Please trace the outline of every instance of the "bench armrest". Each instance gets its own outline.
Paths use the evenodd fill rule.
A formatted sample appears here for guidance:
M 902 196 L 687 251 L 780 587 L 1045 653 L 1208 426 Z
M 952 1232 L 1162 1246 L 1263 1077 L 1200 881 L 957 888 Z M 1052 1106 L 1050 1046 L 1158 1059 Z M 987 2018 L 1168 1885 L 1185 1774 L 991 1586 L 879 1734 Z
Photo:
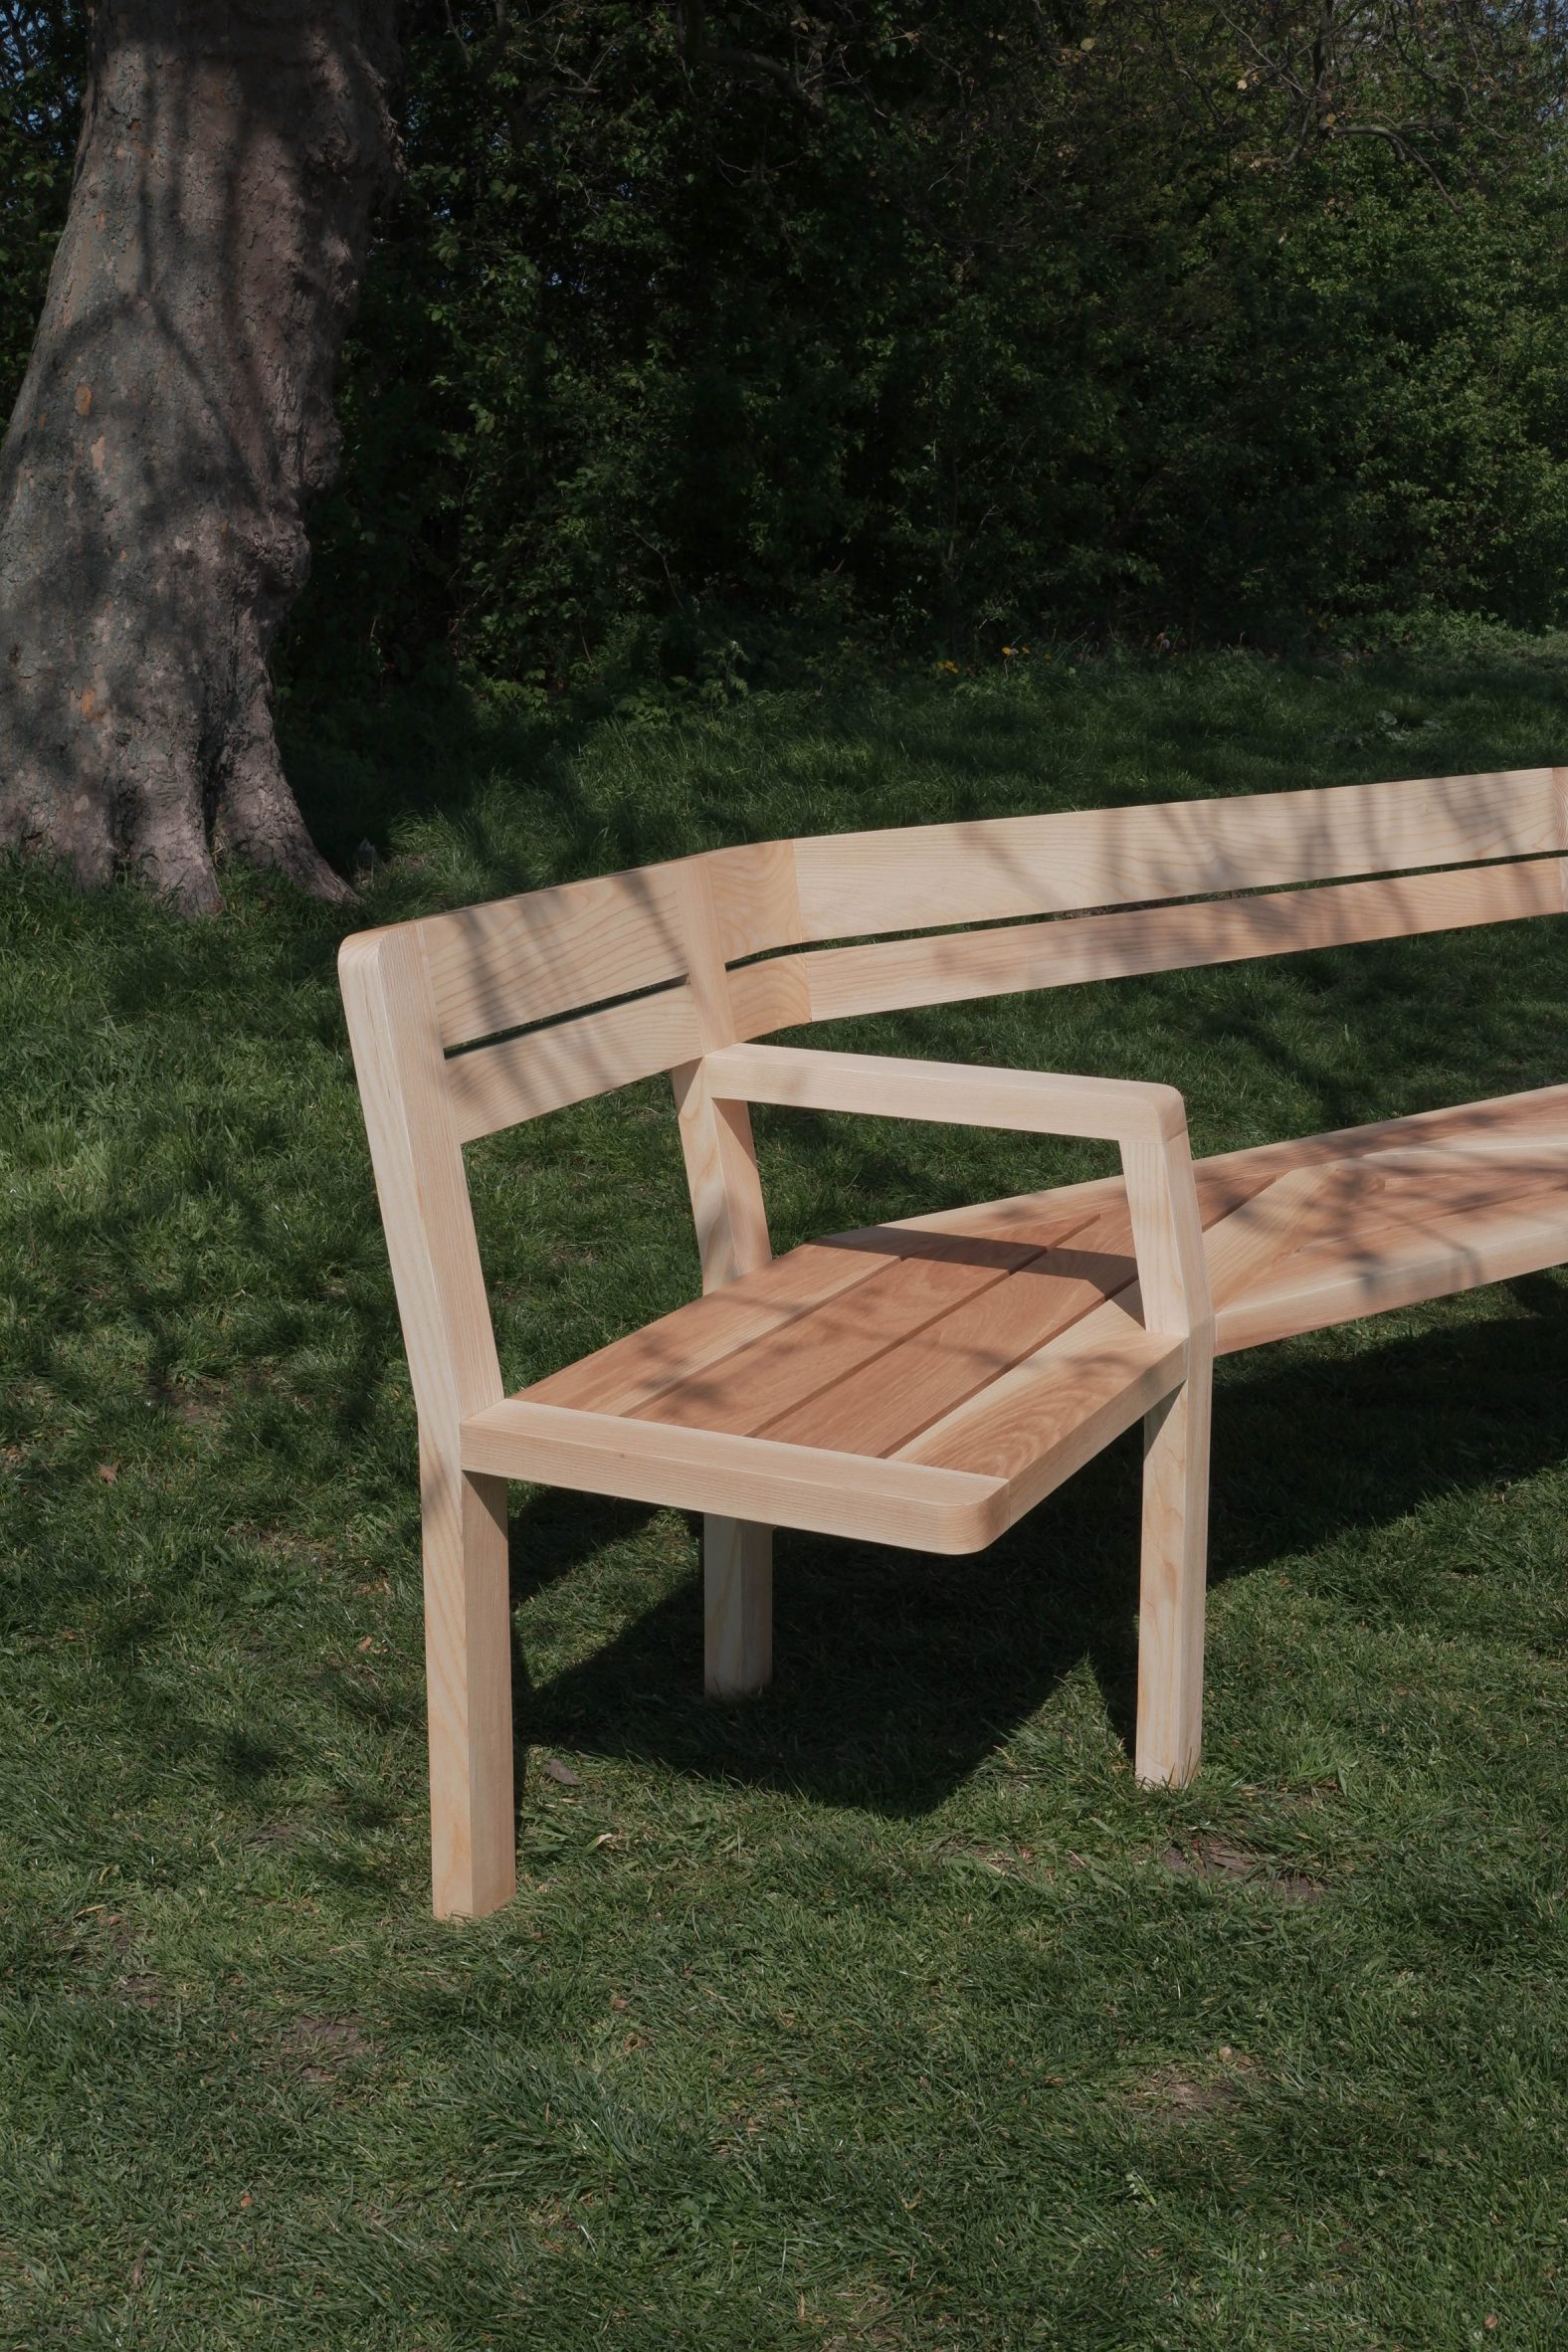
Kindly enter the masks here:
M 1113 1141 L 1121 1151 L 1145 1323 L 1152 1329 L 1179 1331 L 1206 1343 L 1212 1340 L 1213 1312 L 1182 1095 L 1162 1083 L 1029 1072 L 756 1044 L 738 1044 L 714 1050 L 703 1058 L 703 1076 L 715 1099 L 927 1120 Z

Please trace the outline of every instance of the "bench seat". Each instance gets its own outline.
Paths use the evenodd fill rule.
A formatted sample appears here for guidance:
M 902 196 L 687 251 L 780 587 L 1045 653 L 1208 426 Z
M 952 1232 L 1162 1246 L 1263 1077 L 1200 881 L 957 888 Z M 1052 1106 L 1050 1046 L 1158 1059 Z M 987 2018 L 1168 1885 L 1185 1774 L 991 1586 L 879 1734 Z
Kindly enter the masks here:
M 979 1550 L 1183 1380 L 1186 1343 L 1142 1327 L 1124 1183 L 1118 1177 L 841 1235 L 801 1247 L 535 1384 L 464 1424 L 467 1468 L 949 1553 Z M 1568 1087 L 1553 1088 L 1214 1157 L 1195 1166 L 1220 1353 L 1553 1266 L 1568 1256 Z

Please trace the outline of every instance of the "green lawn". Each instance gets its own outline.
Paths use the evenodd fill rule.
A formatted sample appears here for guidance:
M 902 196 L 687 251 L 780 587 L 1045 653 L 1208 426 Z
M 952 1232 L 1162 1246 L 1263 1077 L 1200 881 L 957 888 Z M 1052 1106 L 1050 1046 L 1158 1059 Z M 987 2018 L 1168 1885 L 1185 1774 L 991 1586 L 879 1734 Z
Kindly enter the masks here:
M 1129 1777 L 1137 1463 L 1116 1448 L 986 1556 L 954 1562 L 781 1535 L 776 1689 L 740 1709 L 703 1702 L 694 1528 L 676 1513 L 517 1489 L 514 1522 L 522 1891 L 487 1924 L 439 1927 L 427 1915 L 413 1418 L 332 974 L 339 919 L 242 880 L 223 921 L 187 929 L 127 889 L 91 904 L 15 876 L 0 885 L 5 1090 L 0 2102 L 0 2342 L 227 2352 L 879 2348 L 1400 2352 L 1560 2345 L 1568 2331 L 1563 2009 L 1568 1589 L 1568 1286 L 1548 1275 L 1228 1362 L 1218 1385 L 1207 1768 L 1182 1795 L 1142 1795 Z M 329 848 L 381 847 L 361 919 L 388 918 L 725 839 L 902 820 L 1531 763 L 1568 749 L 1568 649 L 1547 646 L 1466 663 L 1315 673 L 1241 657 L 753 699 L 690 723 L 544 721 L 390 704 L 294 742 L 294 769 Z M 1161 1078 L 1184 1087 L 1199 1150 L 1563 1078 L 1568 982 L 1561 929 L 1547 922 L 922 1014 L 843 1035 L 964 1058 Z M 695 1272 L 666 1091 L 653 1084 L 480 1147 L 473 1163 L 508 1377 L 530 1378 L 690 1293 Z M 778 1242 L 1101 1166 L 1090 1149 L 777 1113 L 759 1128 Z

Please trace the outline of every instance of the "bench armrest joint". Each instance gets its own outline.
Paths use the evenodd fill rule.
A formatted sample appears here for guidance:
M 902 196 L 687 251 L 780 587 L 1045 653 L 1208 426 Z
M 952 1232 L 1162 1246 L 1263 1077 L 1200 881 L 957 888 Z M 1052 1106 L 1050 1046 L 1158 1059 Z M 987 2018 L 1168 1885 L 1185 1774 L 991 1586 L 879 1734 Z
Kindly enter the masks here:
M 1183 1333 L 1197 1346 L 1212 1346 L 1213 1316 L 1183 1098 L 1176 1088 L 1157 1082 L 1028 1072 L 770 1045 L 742 1044 L 715 1049 L 702 1059 L 705 1078 L 715 1099 L 919 1119 L 1111 1141 L 1120 1147 L 1145 1323 L 1149 1328 Z

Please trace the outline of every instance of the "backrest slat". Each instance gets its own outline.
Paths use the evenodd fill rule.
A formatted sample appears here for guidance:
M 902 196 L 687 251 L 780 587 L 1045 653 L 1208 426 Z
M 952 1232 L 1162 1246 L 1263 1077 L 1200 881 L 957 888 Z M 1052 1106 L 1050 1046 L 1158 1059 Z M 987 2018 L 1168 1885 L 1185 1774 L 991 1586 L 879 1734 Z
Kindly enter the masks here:
M 801 941 L 815 941 L 1145 902 L 1236 889 L 1259 888 L 1568 850 L 1568 839 L 1550 768 L 1104 809 L 800 839 L 794 846 Z
M 1568 871 L 1568 770 L 1540 770 L 1077 812 L 740 846 L 359 934 L 340 951 L 343 992 L 421 1423 L 435 1469 L 454 1475 L 460 1422 L 502 1395 L 463 1157 L 464 1143 L 667 1070 L 673 1076 L 706 1287 L 767 1260 L 766 1222 L 744 1107 L 708 1096 L 705 1058 L 716 1046 L 826 1019 L 1564 912 Z
M 450 1056 L 445 1066 L 453 1118 L 461 1141 L 466 1143 L 550 1111 L 663 1073 L 702 1052 L 695 1008 L 688 987 L 681 986 L 539 1030 Z
M 674 865 L 668 864 L 550 888 L 428 918 L 419 926 L 443 1044 L 448 1048 L 677 979 L 686 974 L 686 953 L 678 912 Z
M 804 941 L 796 886 L 795 842 L 787 840 L 733 846 L 708 853 L 705 859 L 714 920 L 723 957 L 730 962 L 757 952 Z
M 1564 912 L 1564 878 L 1556 860 L 1541 860 L 1043 921 L 997 929 L 806 951 L 748 967 L 758 1002 L 765 1005 L 764 976 L 787 975 L 804 1010 L 789 1011 L 780 981 L 772 981 L 771 996 L 784 1021 L 826 1020 L 1454 928 Z

